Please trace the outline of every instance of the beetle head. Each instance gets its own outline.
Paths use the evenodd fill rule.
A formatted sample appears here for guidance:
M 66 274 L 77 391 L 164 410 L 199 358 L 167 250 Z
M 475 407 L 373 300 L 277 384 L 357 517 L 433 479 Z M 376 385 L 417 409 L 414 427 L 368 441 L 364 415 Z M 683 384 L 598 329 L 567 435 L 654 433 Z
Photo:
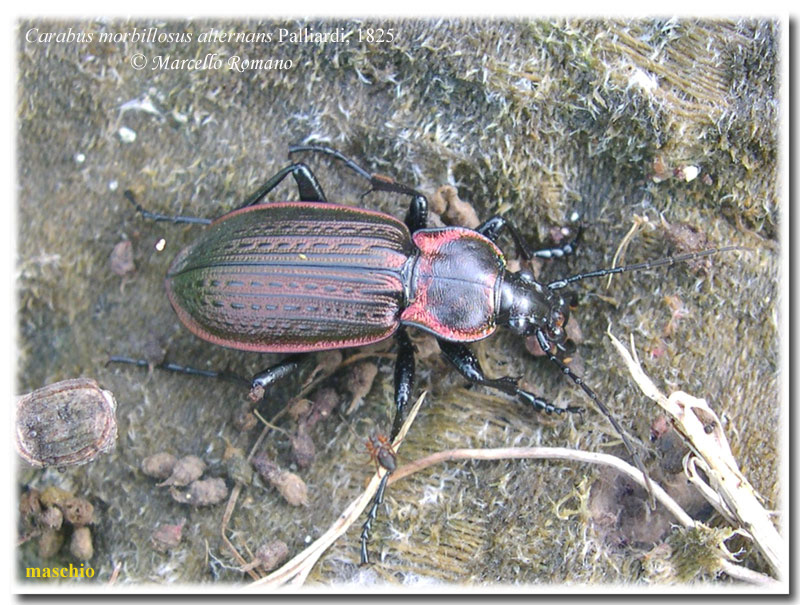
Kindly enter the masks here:
M 500 313 L 498 313 L 498 322 L 508 325 L 511 330 L 522 336 L 537 335 L 541 333 L 549 344 L 562 348 L 566 337 L 565 327 L 569 317 L 569 304 L 560 293 L 539 282 L 527 270 L 516 273 L 509 273 L 505 275 L 501 292 Z

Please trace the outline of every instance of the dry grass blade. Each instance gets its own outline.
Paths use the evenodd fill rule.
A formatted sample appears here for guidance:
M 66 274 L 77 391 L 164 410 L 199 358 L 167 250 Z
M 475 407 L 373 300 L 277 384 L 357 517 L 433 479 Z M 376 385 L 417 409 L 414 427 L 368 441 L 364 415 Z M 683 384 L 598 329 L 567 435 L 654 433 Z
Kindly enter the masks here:
M 623 359 L 633 378 L 645 395 L 655 401 L 669 414 L 673 425 L 692 452 L 683 463 L 687 477 L 725 518 L 753 540 L 758 549 L 768 561 L 776 577 L 784 577 L 784 559 L 780 554 L 786 551 L 784 542 L 761 503 L 761 499 L 741 472 L 722 429 L 722 423 L 706 401 L 679 391 L 672 393 L 669 397 L 665 396 L 645 374 L 636 356 L 633 341 L 630 353 L 621 342 L 612 335 L 609 328 L 608 334 Z M 695 468 L 701 468 L 709 479 L 708 483 L 703 483 Z
M 302 585 L 316 562 L 326 550 L 358 520 L 362 513 L 372 500 L 385 470 L 381 469 L 373 477 L 363 493 L 348 505 L 329 529 L 315 541 L 304 550 L 277 570 L 247 586 L 248 589 L 259 588 L 267 588 L 272 589 L 287 586 L 298 587 Z M 393 449 L 397 451 L 415 418 L 420 407 L 426 396 L 424 391 L 411 408 L 393 444 Z

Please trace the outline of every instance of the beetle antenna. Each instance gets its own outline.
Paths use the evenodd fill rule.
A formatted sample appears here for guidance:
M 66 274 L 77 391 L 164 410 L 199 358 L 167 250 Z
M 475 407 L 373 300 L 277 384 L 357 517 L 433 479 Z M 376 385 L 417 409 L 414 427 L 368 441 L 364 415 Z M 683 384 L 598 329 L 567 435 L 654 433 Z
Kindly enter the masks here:
M 540 346 L 550 361 L 556 365 L 559 369 L 587 394 L 594 404 L 607 419 L 620 436 L 623 443 L 630 454 L 636 466 L 643 475 L 646 488 L 650 496 L 650 505 L 652 510 L 655 505 L 655 494 L 648 474 L 639 456 L 627 436 L 626 432 L 613 416 L 608 408 L 588 385 L 562 361 L 551 352 L 551 345 L 540 329 L 536 334 Z
M 666 257 L 661 259 L 617 267 L 607 268 L 579 274 L 569 277 L 551 282 L 547 285 L 548 289 L 553 290 L 562 289 L 575 282 L 588 278 L 601 277 L 614 274 L 647 269 L 689 261 L 702 258 L 723 252 L 735 250 L 747 250 L 747 248 L 740 246 L 725 246 L 696 252 Z

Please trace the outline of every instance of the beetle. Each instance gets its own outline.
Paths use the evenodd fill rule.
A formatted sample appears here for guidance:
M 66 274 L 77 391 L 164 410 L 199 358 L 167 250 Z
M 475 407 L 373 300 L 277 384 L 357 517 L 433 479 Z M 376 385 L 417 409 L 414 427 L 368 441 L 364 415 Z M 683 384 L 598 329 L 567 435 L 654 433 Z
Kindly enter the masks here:
M 638 467 L 647 476 L 639 458 L 621 427 L 591 388 L 558 357 L 564 349 L 570 307 L 560 291 L 579 280 L 673 264 L 736 248 L 732 246 L 683 254 L 648 262 L 587 272 L 546 283 L 538 282 L 528 270 L 510 271 L 496 240 L 507 231 L 522 259 L 561 258 L 574 253 L 581 235 L 581 227 L 572 239 L 556 247 L 531 250 L 513 223 L 498 214 L 474 229 L 459 227 L 427 228 L 428 200 L 420 191 L 381 175 L 371 174 L 335 149 L 318 145 L 290 146 L 289 153 L 316 152 L 335 158 L 371 184 L 369 190 L 403 194 L 412 198 L 404 222 L 382 212 L 330 203 L 310 168 L 303 162 L 292 162 L 269 179 L 238 208 L 215 220 L 153 213 L 142 208 L 128 191 L 126 195 L 144 217 L 159 221 L 209 224 L 208 229 L 174 258 L 165 281 L 168 297 L 180 321 L 196 336 L 215 344 L 239 350 L 292 355 L 253 377 L 253 389 L 263 389 L 296 370 L 304 353 L 372 344 L 394 336 L 398 340 L 395 373 L 394 417 L 389 442 L 395 439 L 412 393 L 415 373 L 414 351 L 406 330 L 415 327 L 435 335 L 444 356 L 468 381 L 507 393 L 524 404 L 544 413 L 580 413 L 579 406 L 557 407 L 519 386 L 515 377 L 488 378 L 467 344 L 487 338 L 503 325 L 521 336 L 534 336 L 547 358 L 581 388 L 619 433 Z M 264 203 L 264 198 L 290 175 L 296 180 L 300 200 Z M 384 480 L 362 531 L 362 563 L 368 563 L 366 544 L 370 526 L 383 495 Z

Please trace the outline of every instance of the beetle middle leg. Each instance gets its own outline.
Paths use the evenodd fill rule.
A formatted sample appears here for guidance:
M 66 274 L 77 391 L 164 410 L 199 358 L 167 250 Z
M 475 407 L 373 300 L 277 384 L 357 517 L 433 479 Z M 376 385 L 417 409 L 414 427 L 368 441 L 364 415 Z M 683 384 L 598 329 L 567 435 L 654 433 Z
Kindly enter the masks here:
M 412 200 L 405 218 L 405 222 L 411 233 L 427 227 L 428 209 L 428 200 L 422 193 L 411 187 L 398 182 L 387 176 L 370 173 L 355 162 L 335 149 L 322 145 L 295 145 L 289 147 L 289 154 L 308 151 L 327 155 L 341 161 L 349 168 L 370 182 L 370 188 L 361 196 L 363 197 L 374 191 L 397 193 L 410 196 Z
M 328 202 L 321 186 L 311 170 L 306 164 L 300 162 L 290 164 L 282 169 L 250 195 L 239 208 L 243 208 L 260 203 L 264 197 L 277 187 L 290 173 L 295 180 L 301 201 L 316 202 Z
M 395 389 L 395 414 L 389 441 L 394 441 L 402 425 L 405 410 L 409 401 L 412 397 L 415 372 L 415 362 L 413 345 L 404 328 L 400 327 L 396 334 L 398 346 L 395 367 L 394 385 Z
M 538 411 L 561 414 L 565 412 L 574 413 L 581 413 L 583 408 L 571 406 L 564 408 L 557 407 L 543 399 L 518 387 L 516 379 L 507 376 L 496 379 L 490 379 L 486 377 L 475 355 L 469 348 L 462 344 L 438 339 L 441 350 L 447 360 L 470 382 L 499 390 L 515 397 L 524 404 L 529 405 Z

